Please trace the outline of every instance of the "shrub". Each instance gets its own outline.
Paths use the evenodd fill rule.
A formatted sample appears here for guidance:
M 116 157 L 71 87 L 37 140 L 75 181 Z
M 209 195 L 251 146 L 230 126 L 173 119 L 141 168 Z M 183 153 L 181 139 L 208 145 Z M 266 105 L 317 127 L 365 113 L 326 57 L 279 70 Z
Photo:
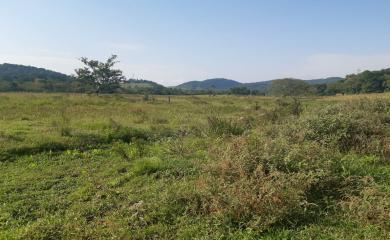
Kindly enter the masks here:
M 223 119 L 218 117 L 213 116 L 208 118 L 209 132 L 216 135 L 220 136 L 225 135 L 239 135 L 243 134 L 246 129 L 241 125 L 237 122 L 230 120 Z
M 380 154 L 381 149 L 385 148 L 388 138 L 380 136 L 384 134 L 383 128 L 386 126 L 376 118 L 373 120 L 369 113 L 362 115 L 358 111 L 354 112 L 349 105 L 337 105 L 335 106 L 331 106 L 320 111 L 318 115 L 313 115 L 306 120 L 306 139 L 316 141 L 327 147 L 335 147 L 342 151 L 354 150 L 361 153 L 375 153 Z
M 287 174 L 275 171 L 271 171 L 267 173 L 260 167 L 248 175 L 243 174 L 240 169 L 233 166 L 231 162 L 226 162 L 216 177 L 206 180 L 206 187 L 203 191 L 207 192 L 207 197 L 204 204 L 209 213 L 217 217 L 223 222 L 235 227 L 242 228 L 251 228 L 261 232 L 267 229 L 277 222 L 293 220 L 293 218 L 287 220 L 297 212 L 303 212 L 307 203 L 304 196 L 304 193 L 310 182 L 309 178 L 303 174 Z
M 299 117 L 303 111 L 302 105 L 301 101 L 297 98 L 289 98 L 285 97 L 287 98 L 278 98 L 275 102 L 276 106 L 269 110 L 265 112 L 265 119 L 270 121 L 274 123 L 283 119 L 289 116 L 294 116 Z
M 263 147 L 263 150 L 268 148 L 268 152 L 262 152 L 261 155 L 256 156 L 253 151 L 256 147 L 252 141 L 245 138 L 240 138 L 229 145 L 227 150 L 223 149 L 218 154 L 221 160 L 210 166 L 207 166 L 209 174 L 200 180 L 199 189 L 204 194 L 203 203 L 206 214 L 212 214 L 226 224 L 236 227 L 243 228 L 252 228 L 259 231 L 263 231 L 275 224 L 282 221 L 293 221 L 294 214 L 298 212 L 303 212 L 307 204 L 305 197 L 305 192 L 309 187 L 313 180 L 312 175 L 301 172 L 285 172 L 278 169 L 279 162 L 273 161 L 273 158 L 279 158 L 285 155 L 283 148 L 277 149 Z
M 363 225 L 374 224 L 380 227 L 385 230 L 389 230 L 390 228 L 389 214 L 390 206 L 390 196 L 379 190 L 377 186 L 367 186 L 361 191 L 359 195 L 351 195 L 347 197 L 345 201 L 343 201 L 342 206 L 345 217 L 351 219 L 360 221 Z
M 346 173 L 346 165 L 340 160 L 342 153 L 329 148 L 325 148 L 315 141 L 307 141 L 295 143 L 288 142 L 281 131 L 277 136 L 268 137 L 260 135 L 251 135 L 233 139 L 226 146 L 212 151 L 212 157 L 217 160 L 205 166 L 207 174 L 200 178 L 198 186 L 203 195 L 202 203 L 204 214 L 210 214 L 223 223 L 236 228 L 248 228 L 260 231 L 279 226 L 283 227 L 302 224 L 310 224 L 327 215 L 336 213 L 339 208 L 339 203 L 348 196 L 354 196 L 365 186 L 364 176 L 352 176 Z M 350 167 L 351 171 L 358 171 L 354 168 Z

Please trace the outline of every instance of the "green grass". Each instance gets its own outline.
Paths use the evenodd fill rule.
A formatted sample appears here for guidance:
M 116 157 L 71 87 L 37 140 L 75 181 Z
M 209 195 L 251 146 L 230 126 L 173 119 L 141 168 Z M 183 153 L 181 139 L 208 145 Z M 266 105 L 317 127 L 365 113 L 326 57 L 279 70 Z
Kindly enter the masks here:
M 173 96 L 169 104 L 167 96 L 156 96 L 147 102 L 142 95 L 109 95 L 0 93 L 0 239 L 388 239 L 390 235 L 389 217 L 390 199 L 390 94 L 383 94 L 303 98 L 298 106 L 292 99 L 248 96 Z

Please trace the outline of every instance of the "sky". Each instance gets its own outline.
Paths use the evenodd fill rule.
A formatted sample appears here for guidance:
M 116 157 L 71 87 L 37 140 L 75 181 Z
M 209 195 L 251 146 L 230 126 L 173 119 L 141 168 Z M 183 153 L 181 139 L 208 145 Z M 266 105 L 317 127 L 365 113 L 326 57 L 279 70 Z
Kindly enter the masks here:
M 390 1 L 384 0 L 172 0 L 0 0 L 0 64 L 4 62 L 42 67 L 68 74 L 74 73 L 74 69 L 81 66 L 79 58 L 85 56 L 89 58 L 104 61 L 112 54 L 117 54 L 120 61 L 117 66 L 128 77 L 141 78 L 155 81 L 166 86 L 173 86 L 187 81 L 221 77 L 246 82 L 253 82 L 288 77 L 307 79 L 340 76 L 365 70 L 377 70 L 390 67 Z

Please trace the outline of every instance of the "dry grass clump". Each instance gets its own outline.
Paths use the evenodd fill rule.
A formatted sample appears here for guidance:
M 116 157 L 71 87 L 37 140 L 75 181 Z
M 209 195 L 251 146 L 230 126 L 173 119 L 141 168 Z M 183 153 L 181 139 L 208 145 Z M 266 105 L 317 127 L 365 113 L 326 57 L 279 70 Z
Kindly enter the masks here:
M 364 225 L 372 224 L 378 226 L 379 226 L 389 234 L 390 234 L 390 196 L 377 188 L 379 187 L 374 185 L 363 188 L 359 195 L 354 196 L 350 196 L 341 204 L 347 218 L 351 218 L 359 221 Z

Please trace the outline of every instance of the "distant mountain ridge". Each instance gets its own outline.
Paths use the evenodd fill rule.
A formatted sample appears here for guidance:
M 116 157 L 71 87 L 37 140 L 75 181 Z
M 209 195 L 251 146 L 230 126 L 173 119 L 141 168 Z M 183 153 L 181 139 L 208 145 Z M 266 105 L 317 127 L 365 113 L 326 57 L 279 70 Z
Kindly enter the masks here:
M 209 79 L 202 81 L 192 81 L 181 84 L 175 87 L 184 90 L 208 90 L 212 89 L 221 91 L 228 90 L 232 88 L 241 86 L 243 84 L 237 81 L 224 78 L 215 78 L 213 79 Z
M 70 80 L 70 76 L 65 74 L 49 70 L 43 68 L 39 68 L 31 66 L 20 65 L 14 64 L 5 63 L 0 65 L 0 80 L 7 81 L 32 81 L 36 79 L 49 80 L 61 81 L 65 81 Z
M 0 92 L 14 91 L 37 92 L 83 92 L 87 91 L 84 85 L 71 76 L 47 69 L 8 63 L 0 64 Z M 249 83 L 244 83 L 235 80 L 223 78 L 214 78 L 201 81 L 192 81 L 181 84 L 175 87 L 166 87 L 153 81 L 134 79 L 129 79 L 121 83 L 121 86 L 118 92 L 140 94 L 182 94 L 195 93 L 204 94 L 212 91 L 221 93 L 248 94 L 268 94 L 271 87 L 275 80 L 287 80 L 285 79 L 279 79 Z M 334 77 L 306 80 L 301 80 L 313 86 L 309 90 L 316 95 L 333 95 L 339 93 L 361 93 L 382 92 L 390 90 L 390 69 L 384 69 L 375 71 L 365 71 L 361 73 L 348 75 L 344 78 L 338 77 Z M 299 80 L 301 79 L 290 79 L 291 80 Z
M 0 81 L 11 82 L 21 82 L 39 80 L 60 82 L 63 81 L 67 81 L 71 79 L 71 77 L 65 74 L 54 71 L 36 67 L 7 63 L 0 64 Z M 201 81 L 191 81 L 183 83 L 173 88 L 180 90 L 191 91 L 208 91 L 206 90 L 225 91 L 239 87 L 244 87 L 250 90 L 256 90 L 261 92 L 265 92 L 272 82 L 273 80 L 249 83 L 242 83 L 238 81 L 224 78 L 214 78 L 212 79 L 208 79 Z M 166 87 L 153 81 L 129 79 L 121 85 L 127 89 L 131 88 L 140 89 L 161 89 Z M 311 84 L 324 84 L 331 83 L 344 79 L 337 77 L 331 77 L 322 79 L 304 80 Z
M 240 87 L 244 87 L 250 90 L 256 90 L 261 92 L 265 92 L 272 82 L 273 80 L 249 83 L 242 83 L 238 81 L 229 79 L 221 78 L 216 78 L 212 79 L 208 79 L 203 81 L 190 81 L 179 85 L 174 88 L 185 90 L 195 90 L 204 91 L 208 90 L 225 91 L 233 88 Z M 326 78 L 307 80 L 303 80 L 310 84 L 324 84 L 336 82 L 344 79 L 340 77 L 330 77 Z

